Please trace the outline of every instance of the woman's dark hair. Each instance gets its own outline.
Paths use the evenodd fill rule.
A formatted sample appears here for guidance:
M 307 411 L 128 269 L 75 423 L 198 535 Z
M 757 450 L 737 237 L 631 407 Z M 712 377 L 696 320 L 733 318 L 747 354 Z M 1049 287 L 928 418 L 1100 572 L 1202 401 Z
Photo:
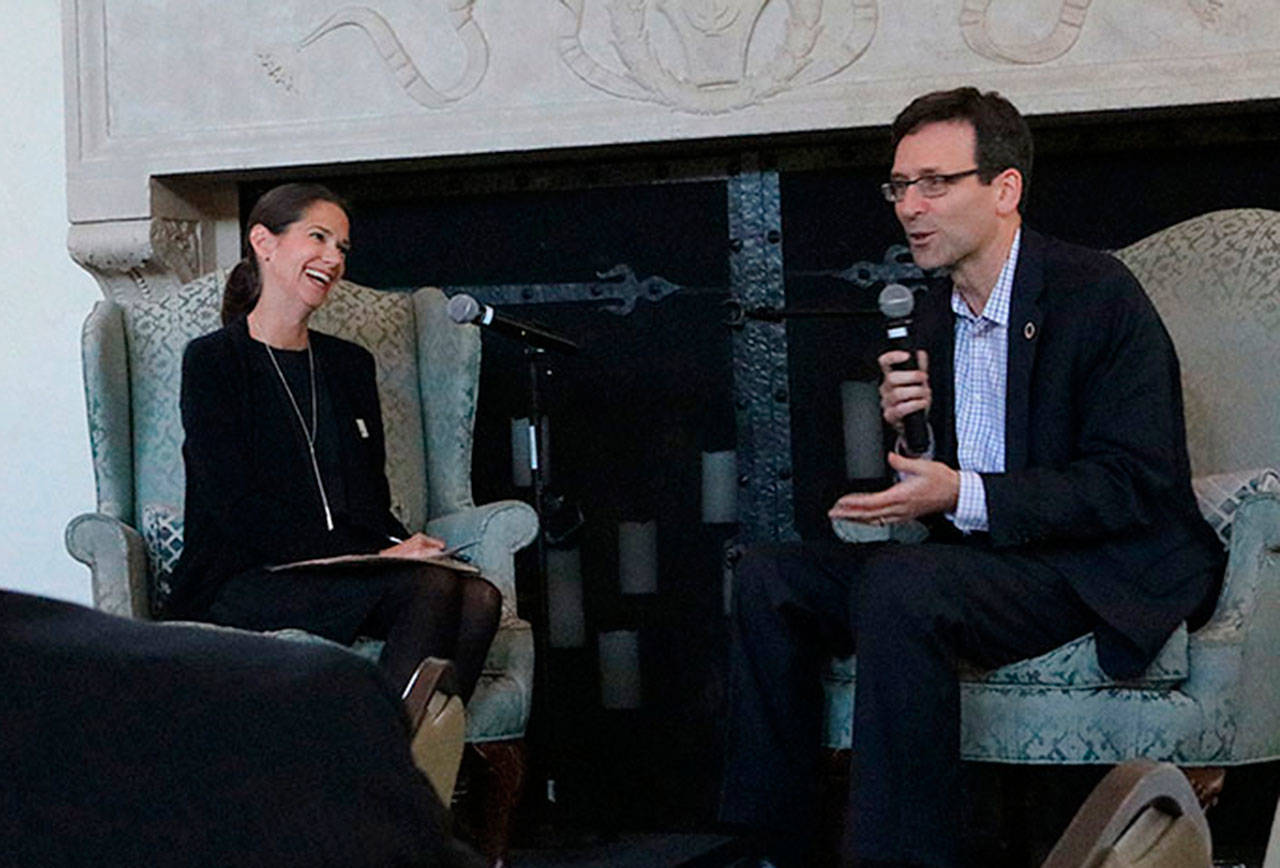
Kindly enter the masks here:
M 274 235 L 278 235 L 301 218 L 306 210 L 314 203 L 320 201 L 330 202 L 346 211 L 348 207 L 345 201 L 323 185 L 312 183 L 289 183 L 272 188 L 257 200 L 246 221 L 242 245 L 243 258 L 232 270 L 227 279 L 222 299 L 221 320 L 224 325 L 251 311 L 256 304 L 261 291 L 261 280 L 258 262 L 248 234 L 254 225 L 261 224 Z
M 930 123 L 952 121 L 967 121 L 975 131 L 975 157 L 979 180 L 988 185 L 995 176 L 1009 168 L 1016 168 L 1023 178 L 1022 195 L 1017 207 L 1023 212 L 1030 183 L 1033 158 L 1032 136 L 1024 118 L 1010 102 L 994 90 L 983 93 L 972 87 L 962 87 L 958 89 L 929 93 L 915 99 L 894 120 L 891 130 L 891 147 L 895 151 L 902 138 Z

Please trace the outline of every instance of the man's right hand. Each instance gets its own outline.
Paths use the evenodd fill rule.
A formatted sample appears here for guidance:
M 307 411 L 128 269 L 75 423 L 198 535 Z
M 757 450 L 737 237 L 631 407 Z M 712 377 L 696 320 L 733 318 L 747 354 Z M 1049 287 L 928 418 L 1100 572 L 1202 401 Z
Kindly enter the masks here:
M 928 353 L 923 350 L 917 350 L 918 370 L 895 370 L 892 366 L 906 361 L 910 358 L 907 352 L 900 350 L 891 350 L 878 357 L 883 376 L 879 391 L 884 420 L 901 434 L 903 430 L 903 418 L 918 410 L 924 410 L 927 416 L 932 397 L 928 376 Z

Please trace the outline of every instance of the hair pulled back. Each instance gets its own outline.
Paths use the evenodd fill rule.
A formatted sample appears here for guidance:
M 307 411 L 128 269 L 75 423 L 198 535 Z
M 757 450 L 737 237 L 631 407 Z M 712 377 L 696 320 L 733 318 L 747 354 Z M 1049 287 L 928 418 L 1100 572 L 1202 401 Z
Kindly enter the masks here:
M 347 211 L 347 203 L 325 186 L 314 183 L 288 183 L 273 188 L 261 196 L 256 202 L 247 219 L 242 244 L 243 257 L 228 276 L 224 290 L 221 309 L 221 320 L 224 325 L 250 312 L 257 303 L 262 288 L 259 264 L 248 235 L 254 225 L 261 224 L 274 235 L 278 235 L 300 219 L 311 205 L 319 201 L 330 202 Z

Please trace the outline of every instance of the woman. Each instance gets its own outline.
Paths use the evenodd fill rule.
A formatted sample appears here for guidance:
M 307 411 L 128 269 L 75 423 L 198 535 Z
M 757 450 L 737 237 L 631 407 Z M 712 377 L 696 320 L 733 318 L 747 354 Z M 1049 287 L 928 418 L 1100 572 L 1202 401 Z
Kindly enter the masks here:
M 499 618 L 501 595 L 489 582 L 432 565 L 428 559 L 442 551 L 443 542 L 420 533 L 410 535 L 391 512 L 373 357 L 358 345 L 308 329 L 308 320 L 343 274 L 349 243 L 349 223 L 342 201 L 319 184 L 286 184 L 263 194 L 249 215 L 244 257 L 228 278 L 222 305 L 223 328 L 191 341 L 184 355 L 181 397 L 186 475 L 185 541 L 164 615 L 257 630 L 300 628 L 346 645 L 362 634 L 387 640 L 378 664 L 395 687 L 404 688 L 427 656 L 453 659 L 460 694 L 466 701 L 474 687 Z M 269 566 L 348 553 L 377 553 L 423 560 L 421 564 L 381 564 L 340 571 L 267 570 Z

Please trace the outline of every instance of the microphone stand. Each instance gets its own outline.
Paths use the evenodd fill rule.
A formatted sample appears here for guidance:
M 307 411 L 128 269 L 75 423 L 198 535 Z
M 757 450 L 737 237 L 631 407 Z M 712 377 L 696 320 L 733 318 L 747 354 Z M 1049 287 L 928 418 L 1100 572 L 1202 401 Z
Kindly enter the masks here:
M 528 372 L 529 394 L 529 420 L 528 425 L 529 467 L 534 509 L 540 521 L 535 539 L 537 611 L 533 634 L 535 652 L 533 706 L 537 720 L 533 747 L 537 761 L 529 770 L 541 778 L 542 790 L 539 805 L 541 817 L 535 822 L 535 846 L 562 846 L 568 843 L 581 843 L 565 825 L 573 820 L 559 804 L 556 790 L 558 773 L 561 769 L 560 714 L 552 688 L 553 680 L 550 656 L 550 603 L 548 565 L 548 539 L 545 510 L 547 505 L 547 476 L 543 458 L 543 425 L 545 418 L 544 398 L 547 378 L 553 376 L 552 358 L 554 354 L 543 347 L 526 344 L 524 351 Z
M 458 324 L 473 323 L 489 327 L 509 338 L 521 341 L 528 369 L 529 395 L 528 458 L 534 510 L 538 520 L 538 530 L 535 537 L 537 609 L 533 633 L 535 647 L 533 705 L 536 713 L 544 703 L 547 710 L 539 716 L 531 731 L 536 734 L 534 755 L 539 761 L 537 767 L 545 779 L 545 806 L 556 804 L 556 773 L 560 763 L 555 716 L 549 653 L 550 610 L 546 518 L 546 481 L 542 450 L 542 427 L 544 416 L 542 403 L 543 377 L 552 375 L 549 350 L 566 354 L 577 353 L 579 344 L 541 326 L 512 319 L 480 304 L 464 293 L 449 298 L 448 315 Z
M 541 694 L 547 713 L 542 714 L 540 740 L 544 752 L 542 767 L 545 779 L 545 801 L 550 804 L 556 803 L 555 785 L 558 762 L 558 747 L 552 718 L 551 675 L 548 657 L 550 618 L 549 583 L 544 508 L 546 482 L 541 459 L 543 410 L 542 405 L 542 376 L 551 376 L 550 356 L 544 348 L 526 344 L 524 353 L 528 369 L 530 402 L 528 426 L 529 466 L 534 508 L 540 522 L 535 540 L 538 629 L 533 630 L 535 649 L 534 684 L 534 703 Z

